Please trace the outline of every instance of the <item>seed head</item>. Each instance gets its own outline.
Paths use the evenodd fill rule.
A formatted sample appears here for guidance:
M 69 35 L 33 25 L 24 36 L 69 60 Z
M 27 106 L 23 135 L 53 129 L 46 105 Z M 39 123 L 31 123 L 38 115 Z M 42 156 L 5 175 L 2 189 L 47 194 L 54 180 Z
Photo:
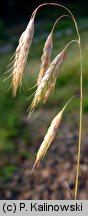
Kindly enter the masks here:
M 16 94 L 16 93 L 19 83 L 21 83 L 23 73 L 27 60 L 29 49 L 32 43 L 33 36 L 34 32 L 34 18 L 33 16 L 30 20 L 28 25 L 26 29 L 22 34 L 19 40 L 19 44 L 16 50 L 15 59 L 14 66 L 13 64 L 12 79 L 13 95 L 14 97 Z
M 52 78 L 49 84 L 48 89 L 45 94 L 43 102 L 46 103 L 46 102 L 48 98 L 51 93 L 51 91 L 52 93 L 55 87 L 56 82 L 60 69 L 63 64 L 64 60 L 65 60 L 66 52 L 63 52 L 62 56 L 61 61 L 60 60 L 56 66 L 55 70 L 52 76 Z
M 60 124 L 62 118 L 63 110 L 60 112 L 59 113 L 56 117 L 55 117 L 51 123 L 51 124 L 48 130 L 46 135 L 45 136 L 43 141 L 38 151 L 37 155 L 36 160 L 32 169 L 32 174 L 35 168 L 41 160 L 42 159 L 43 159 L 50 145 L 55 138 L 58 130 L 58 128 Z
M 38 87 L 40 83 L 42 78 L 44 75 L 50 64 L 50 59 L 53 46 L 52 39 L 52 34 L 51 32 L 47 39 L 44 46 L 43 51 L 43 53 L 41 59 L 41 63 L 39 75 L 37 81 L 37 82 Z
M 39 102 L 44 100 L 46 92 L 48 91 L 50 87 L 52 82 L 55 82 L 56 83 L 55 79 L 57 78 L 57 75 L 64 61 L 65 54 L 65 50 L 63 50 L 60 54 L 59 53 L 51 63 L 43 77 L 40 84 L 37 88 L 34 98 L 32 102 L 30 111 L 29 116 L 31 115 L 31 114 L 37 106 Z

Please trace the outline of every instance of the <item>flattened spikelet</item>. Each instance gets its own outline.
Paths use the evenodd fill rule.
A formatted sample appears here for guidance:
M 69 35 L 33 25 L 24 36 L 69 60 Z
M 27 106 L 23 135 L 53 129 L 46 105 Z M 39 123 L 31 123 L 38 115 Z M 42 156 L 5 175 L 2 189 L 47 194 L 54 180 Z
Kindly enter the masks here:
M 58 73 L 64 61 L 65 53 L 66 53 L 64 49 L 60 54 L 59 53 L 51 63 L 45 74 L 42 79 L 40 84 L 37 88 L 34 98 L 31 105 L 29 116 L 31 115 L 31 114 L 34 110 L 40 101 L 43 101 L 46 93 L 49 89 L 51 85 L 52 82 L 54 82 L 57 76 L 56 77 L 57 71 Z M 58 71 L 57 69 L 58 67 Z M 55 72 L 56 70 L 56 74 Z
M 51 82 L 51 84 L 49 88 L 46 92 L 44 98 L 43 103 L 47 103 L 45 102 L 47 101 L 49 96 L 54 89 L 56 82 L 56 78 L 55 80 Z
M 14 67 L 12 73 L 12 82 L 13 92 L 13 96 L 17 95 L 16 94 L 16 93 L 19 83 L 21 83 L 21 81 L 23 73 L 27 59 L 28 54 L 29 50 L 30 47 L 32 42 L 34 31 L 34 18 L 33 16 L 30 20 L 28 25 L 26 29 L 22 34 L 19 40 L 19 44 L 16 50 L 15 59 L 15 61 L 13 67 Z
M 71 17 L 67 15 L 63 15 L 59 17 L 58 18 L 55 22 L 52 28 L 51 32 L 48 37 L 46 41 L 43 49 L 43 53 L 41 59 L 41 63 L 40 70 L 37 81 L 37 83 L 38 87 L 40 83 L 42 78 L 44 75 L 50 64 L 51 53 L 52 51 L 53 46 L 53 42 L 52 38 L 53 36 L 53 32 L 55 28 L 55 27 L 58 22 L 59 21 L 63 18 L 66 17 L 70 17 L 71 19 Z
M 45 136 L 43 141 L 38 151 L 35 163 L 34 164 L 32 170 L 32 174 L 34 170 L 41 160 L 42 159 L 43 159 L 50 145 L 55 138 L 58 130 L 58 128 L 60 124 L 62 118 L 63 110 L 60 112 L 59 113 L 59 114 L 55 117 L 51 123 L 51 124 L 48 130 L 46 135 Z
M 63 108 L 56 116 L 51 123 L 46 135 L 45 136 L 43 141 L 38 151 L 35 163 L 34 163 L 31 173 L 33 173 L 34 169 L 37 167 L 40 162 L 45 156 L 50 145 L 55 138 L 58 131 L 58 126 L 59 128 L 62 118 L 63 114 L 65 110 L 68 105 L 74 98 L 79 97 L 79 95 L 76 95 L 74 96 L 68 100 L 66 104 L 65 104 Z
M 49 66 L 50 62 L 50 59 L 53 45 L 52 40 L 52 34 L 51 32 L 47 39 L 44 46 L 42 58 L 41 56 L 41 63 L 40 70 L 37 81 L 37 82 L 38 87 L 40 83 L 42 78 L 44 75 Z
M 53 75 L 51 80 L 51 84 L 50 82 L 49 85 L 48 89 L 45 94 L 43 102 L 46 103 L 46 102 L 48 98 L 51 93 L 51 91 L 52 93 L 55 87 L 56 82 L 58 75 L 59 72 L 61 67 L 62 66 L 65 59 L 66 53 L 67 52 L 63 52 L 61 61 L 58 63 L 56 67 Z

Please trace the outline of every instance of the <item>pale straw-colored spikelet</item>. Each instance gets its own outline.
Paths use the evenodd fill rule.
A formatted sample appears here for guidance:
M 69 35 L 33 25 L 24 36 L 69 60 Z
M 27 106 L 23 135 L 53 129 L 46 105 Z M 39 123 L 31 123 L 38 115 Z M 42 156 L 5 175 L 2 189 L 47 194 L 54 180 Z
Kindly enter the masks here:
M 62 109 L 56 116 L 52 121 L 48 130 L 46 134 L 42 143 L 41 144 L 37 154 L 35 162 L 32 169 L 31 173 L 33 173 L 34 170 L 40 162 L 45 156 L 47 152 L 48 149 L 55 138 L 58 131 L 58 129 L 60 125 L 63 115 L 64 112 L 69 103 L 75 98 L 79 97 L 79 95 L 74 95 L 76 96 L 71 97 L 67 102 Z
M 25 67 L 26 61 L 27 63 L 27 58 L 29 50 L 30 47 L 32 42 L 34 31 L 34 17 L 36 16 L 33 16 L 30 20 L 28 25 L 26 29 L 22 34 L 19 40 L 19 44 L 16 50 L 15 59 L 15 61 L 13 67 L 12 76 L 12 80 L 13 96 L 17 95 L 16 94 L 16 93 L 18 86 L 21 82 L 23 73 Z
M 49 96 L 54 89 L 56 83 L 56 79 L 55 77 L 54 81 L 52 81 L 49 88 L 46 92 L 44 97 L 43 102 L 45 104 L 49 97 Z
M 38 86 L 33 100 L 31 106 L 29 116 L 31 115 L 31 114 L 37 106 L 40 101 L 43 101 L 46 93 L 50 87 L 52 82 L 54 82 L 57 72 L 58 71 L 58 73 L 64 61 L 66 52 L 65 49 L 60 53 L 59 53 L 51 63 L 45 74 L 42 79 L 39 86 Z M 55 74 L 55 70 L 56 68 L 56 72 Z M 58 67 L 58 70 L 57 69 Z
M 47 100 L 49 96 L 53 91 L 55 87 L 56 82 L 58 75 L 59 72 L 61 67 L 62 66 L 65 59 L 66 53 L 67 52 L 63 52 L 62 56 L 61 61 L 60 60 L 56 67 L 53 75 L 52 76 L 51 83 L 49 83 L 49 85 L 48 89 L 45 94 L 43 102 L 46 103 Z
M 53 45 L 53 33 L 56 25 L 62 18 L 66 17 L 70 17 L 71 19 L 71 17 L 67 15 L 63 15 L 59 17 L 58 18 L 55 22 L 52 28 L 51 32 L 48 37 L 44 45 L 43 52 L 41 59 L 41 63 L 40 70 L 37 81 L 37 83 L 38 87 L 40 83 L 42 78 L 44 75 L 49 66 L 51 61 L 49 60 L 51 60 L 51 56 Z
M 53 46 L 52 37 L 52 32 L 51 32 L 48 37 L 46 41 L 43 49 L 43 53 L 41 59 L 41 63 L 40 70 L 37 81 L 37 82 L 38 87 L 40 83 L 42 78 L 44 75 L 49 66 L 50 62 L 51 54 Z
M 51 124 L 48 130 L 46 135 L 45 136 L 43 141 L 38 151 L 37 155 L 36 160 L 33 166 L 31 174 L 32 173 L 33 173 L 34 170 L 38 164 L 44 157 L 50 145 L 55 138 L 58 130 L 58 128 L 60 124 L 62 118 L 63 110 L 63 108 L 59 113 L 53 120 L 51 123 Z

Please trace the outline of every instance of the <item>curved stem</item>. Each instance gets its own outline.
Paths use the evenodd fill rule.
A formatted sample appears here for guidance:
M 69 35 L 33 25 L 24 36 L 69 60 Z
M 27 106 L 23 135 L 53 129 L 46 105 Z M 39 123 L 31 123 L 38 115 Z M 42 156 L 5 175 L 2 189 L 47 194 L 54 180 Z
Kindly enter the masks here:
M 71 16 L 67 15 L 63 15 L 59 17 L 55 22 L 51 31 L 52 34 L 54 30 L 56 26 L 56 25 L 58 22 L 59 21 L 63 18 L 66 17 L 70 18 L 70 20 L 71 18 L 73 22 L 73 18 Z
M 76 40 L 73 40 L 69 42 L 65 47 L 66 50 L 70 44 L 74 42 L 77 42 L 79 46 L 80 54 L 80 64 L 81 62 L 80 67 L 80 105 L 79 120 L 79 133 L 78 148 L 77 160 L 76 175 L 75 190 L 74 198 L 76 201 L 78 194 L 78 184 L 79 176 L 80 162 L 81 150 L 82 136 L 82 106 L 83 96 L 82 81 L 82 52 L 81 45 L 80 41 Z M 67 105 L 69 102 L 68 100 Z M 66 104 L 65 106 L 67 106 Z
M 61 4 L 57 3 L 44 3 L 40 5 L 34 10 L 34 12 L 32 14 L 31 19 L 34 15 L 34 18 L 38 10 L 39 9 L 44 6 L 48 6 L 48 5 L 61 7 L 62 8 L 69 12 L 71 16 L 73 19 L 75 26 L 78 37 L 78 38 L 80 42 L 80 36 L 77 23 L 74 16 L 70 10 L 68 8 Z
M 74 95 L 76 96 L 71 97 L 67 102 L 63 108 L 62 111 L 63 113 L 64 111 L 68 105 L 74 98 L 79 97 L 79 95 Z
M 75 42 L 78 44 L 79 44 L 79 41 L 77 40 L 72 40 L 67 44 L 66 45 L 64 49 L 65 51 L 67 49 L 69 45 Z

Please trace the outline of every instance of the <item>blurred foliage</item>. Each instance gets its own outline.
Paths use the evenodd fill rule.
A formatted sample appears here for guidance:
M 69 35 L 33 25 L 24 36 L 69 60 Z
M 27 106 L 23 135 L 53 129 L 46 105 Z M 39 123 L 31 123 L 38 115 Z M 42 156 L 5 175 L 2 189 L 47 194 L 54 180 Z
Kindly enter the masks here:
M 4 21 L 0 20 L 0 45 L 3 44 L 4 41 L 7 40 L 6 28 L 5 23 Z

